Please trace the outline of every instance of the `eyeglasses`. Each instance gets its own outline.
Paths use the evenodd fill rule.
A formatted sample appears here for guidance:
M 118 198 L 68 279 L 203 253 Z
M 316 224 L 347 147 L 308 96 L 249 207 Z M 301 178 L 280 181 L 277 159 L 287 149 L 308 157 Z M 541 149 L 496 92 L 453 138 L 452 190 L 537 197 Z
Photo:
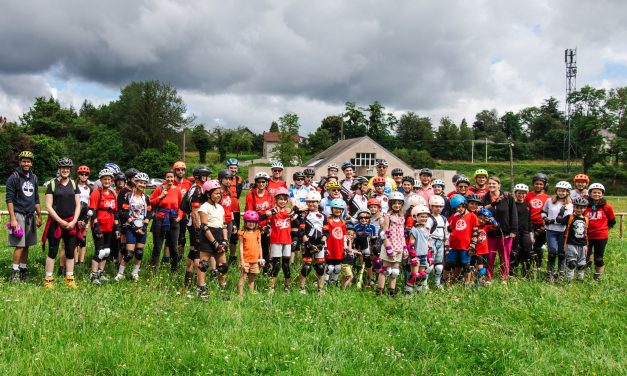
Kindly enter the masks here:
M 456 187 L 458 188 L 466 188 L 466 190 L 469 186 L 467 185 L 461 184 Z

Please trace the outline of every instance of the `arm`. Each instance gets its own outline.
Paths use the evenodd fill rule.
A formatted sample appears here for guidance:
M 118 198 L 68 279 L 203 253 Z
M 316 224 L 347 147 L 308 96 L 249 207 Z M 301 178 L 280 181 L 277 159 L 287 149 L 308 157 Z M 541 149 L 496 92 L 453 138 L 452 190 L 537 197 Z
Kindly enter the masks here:
M 512 195 L 510 193 L 509 197 L 509 201 L 508 203 L 510 215 L 510 237 L 515 237 L 518 229 L 518 212 L 516 206 L 515 201 Z
M 244 255 L 243 246 L 244 248 L 243 241 L 243 236 L 241 235 L 239 235 L 239 253 L 240 267 L 242 267 L 243 268 L 245 264 L 244 259 Z
M 167 195 L 167 191 L 163 191 L 161 187 L 162 186 L 158 186 L 153 192 L 150 197 L 150 204 L 154 206 L 158 206 L 162 199 Z M 179 202 L 181 201 L 179 198 Z

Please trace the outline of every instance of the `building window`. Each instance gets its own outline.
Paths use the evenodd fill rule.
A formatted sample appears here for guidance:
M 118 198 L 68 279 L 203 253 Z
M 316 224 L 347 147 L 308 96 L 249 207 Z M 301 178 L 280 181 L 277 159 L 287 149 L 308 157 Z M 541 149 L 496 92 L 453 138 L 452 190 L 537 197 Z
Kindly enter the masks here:
M 376 165 L 376 162 L 375 153 L 356 153 L 356 157 L 354 159 L 350 159 L 354 166 L 363 166 L 367 167 Z

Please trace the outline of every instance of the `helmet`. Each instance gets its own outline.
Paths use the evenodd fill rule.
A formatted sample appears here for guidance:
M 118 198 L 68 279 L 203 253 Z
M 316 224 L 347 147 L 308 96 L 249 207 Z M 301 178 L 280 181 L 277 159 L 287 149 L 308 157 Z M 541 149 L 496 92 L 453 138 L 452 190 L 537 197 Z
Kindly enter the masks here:
M 478 169 L 474 172 L 474 176 L 475 180 L 478 176 L 482 176 L 488 177 L 489 175 L 488 171 L 484 169 Z
M 330 180 L 332 181 L 327 182 L 325 186 L 326 191 L 327 190 L 336 189 L 341 189 L 341 185 L 336 181 L 334 180 Z
M 239 161 L 235 158 L 229 158 L 226 162 L 226 167 L 233 166 L 231 165 L 239 166 Z
M 434 195 L 430 197 L 429 201 L 429 205 L 432 206 L 444 206 L 445 204 L 444 198 L 438 195 Z
M 370 198 L 367 202 L 367 207 L 372 206 L 370 205 L 375 205 L 381 208 L 381 204 L 380 201 L 375 198 Z
M 384 166 L 388 166 L 389 164 L 386 159 L 382 159 L 378 161 L 376 165 L 379 166 L 379 165 Z
M 405 197 L 403 193 L 396 191 L 393 192 L 392 191 L 388 197 L 390 201 L 400 201 L 404 202 L 405 201 Z
M 121 180 L 126 181 L 126 177 L 125 174 L 124 174 L 120 172 L 121 173 L 119 173 L 115 175 L 115 180 L 114 178 L 115 182 L 116 182 Z
M 415 182 L 414 178 L 410 176 L 404 176 L 402 180 L 402 182 L 408 182 L 412 184 L 412 186 Z
M 469 202 L 474 202 L 481 203 L 482 201 L 481 197 L 477 194 L 472 193 L 467 195 L 466 196 L 466 201 Z
M 306 176 L 315 176 L 315 171 L 313 169 L 309 168 L 308 168 L 304 170 L 303 173 Z
M 346 209 L 346 204 L 344 200 L 337 198 L 335 199 L 333 199 L 330 204 L 331 208 L 336 208 L 344 210 Z
M 25 158 L 33 160 L 34 158 L 34 154 L 30 151 L 24 151 L 20 152 L 18 157 L 19 159 L 20 160 Z
M 121 170 L 117 164 L 110 162 L 106 162 L 108 163 L 104 163 L 104 168 L 107 168 L 114 172 L 116 174 L 120 172 L 121 172 Z
M 219 184 L 218 180 L 208 180 L 202 185 L 202 189 L 204 193 L 212 193 L 210 192 L 214 190 L 220 188 L 220 184 Z
M 339 170 L 339 167 L 337 163 L 330 163 L 327 167 L 327 169 L 331 169 L 333 168 Z
M 521 183 L 514 185 L 514 192 L 519 191 L 529 192 L 529 187 L 525 184 Z
M 419 176 L 421 175 L 425 175 L 432 176 L 433 174 L 431 169 L 427 168 L 424 168 L 420 170 Z
M 89 174 L 90 172 L 90 168 L 88 166 L 82 165 L 83 166 L 79 166 L 77 170 L 77 173 L 85 173 Z
M 356 218 L 359 217 L 360 214 L 368 214 L 370 217 L 371 213 L 369 210 L 365 209 L 361 209 L 357 211 L 354 217 Z
M 172 168 L 174 169 L 172 170 L 181 169 L 186 169 L 186 165 L 185 162 L 181 161 L 178 161 L 174 163 Z
M 585 181 L 587 185 L 589 182 L 589 177 L 587 175 L 583 174 L 576 174 L 573 180 L 574 182 L 579 181 Z
M 589 193 L 592 189 L 599 189 L 603 191 L 604 194 L 605 192 L 605 187 L 600 183 L 592 183 L 588 188 Z
M 391 174 L 394 175 L 403 175 L 404 173 L 402 169 L 400 168 L 394 168 L 393 170 L 392 168 Z
M 569 182 L 565 181 L 560 181 L 556 184 L 555 188 L 557 189 L 559 188 L 567 190 L 571 190 L 572 188 L 571 184 Z
M 349 161 L 344 161 L 341 166 L 342 171 L 343 171 L 348 168 L 354 168 L 353 164 Z
M 284 187 L 281 187 L 277 188 L 274 195 L 277 196 L 284 195 L 289 197 L 290 194 L 289 193 L 288 189 Z
M 413 187 L 416 188 L 421 188 L 422 186 L 422 184 L 420 180 L 419 179 L 415 179 L 413 183 Z
M 284 168 L 283 164 L 279 161 L 273 161 L 271 164 L 271 169 L 279 169 L 283 170 Z
M 218 173 L 218 179 L 230 179 L 234 176 L 233 175 L 230 170 L 226 169 L 222 170 L 221 169 Z
M 466 176 L 462 175 L 461 176 L 460 175 L 455 183 L 456 186 L 460 184 L 461 183 L 465 183 L 469 185 L 470 185 L 470 181 Z
M 317 202 L 321 201 L 321 197 L 320 193 L 316 191 L 311 191 L 313 192 L 309 192 L 306 197 L 306 201 L 317 201 Z
M 453 196 L 450 201 L 450 205 L 452 209 L 456 209 L 459 206 L 466 203 L 466 198 L 463 196 L 459 194 L 457 194 Z
M 98 174 L 99 178 L 100 179 L 106 176 L 109 176 L 113 178 L 115 175 L 115 173 L 111 170 L 107 168 L 103 168 L 105 169 L 100 170 L 99 175 Z
M 211 169 L 203 165 L 194 168 L 192 174 L 195 179 L 199 179 L 204 176 L 208 177 L 211 175 L 212 171 Z
M 354 178 L 352 183 L 351 185 L 351 189 L 356 189 L 364 183 L 367 183 L 368 181 L 365 177 L 361 176 L 359 176 Z
M 492 212 L 489 210 L 485 208 L 482 208 L 478 210 L 477 215 L 480 216 L 478 215 L 484 216 L 488 218 L 492 218 L 493 216 Z
M 148 174 L 141 172 L 137 173 L 134 177 L 136 181 L 143 181 L 148 182 L 149 178 Z
M 577 197 L 573 199 L 572 203 L 576 206 L 588 206 L 588 202 L 589 203 L 587 199 L 583 197 Z
M 373 186 L 379 184 L 384 184 L 386 183 L 386 179 L 384 177 L 376 176 L 378 177 L 374 177 L 372 181 Z
M 293 180 L 296 180 L 298 178 L 304 178 L 304 173 L 300 171 L 297 171 L 293 173 Z
M 420 205 L 413 207 L 413 209 L 411 211 L 411 215 L 414 216 L 420 214 L 430 214 L 430 212 L 428 208 L 426 206 L 422 205 Z
M 267 173 L 263 172 L 258 172 L 260 173 L 255 174 L 254 179 L 255 181 L 263 179 L 269 181 L 270 179 L 269 175 Z
M 62 157 L 57 160 L 57 168 L 64 167 L 73 167 L 73 162 L 70 158 L 66 157 Z
M 244 212 L 243 219 L 244 221 L 257 222 L 259 221 L 259 214 L 255 211 L 249 210 Z
M 346 226 L 346 231 L 350 231 L 348 230 L 354 231 L 356 230 L 354 225 L 352 223 L 348 223 Z
M 536 173 L 532 178 L 532 183 L 534 183 L 536 181 L 541 181 L 545 183 L 545 186 L 548 182 L 548 176 L 542 173 Z
M 130 168 L 124 172 L 127 181 L 135 177 L 136 174 L 140 172 L 138 170 L 134 168 Z
M 410 195 L 408 199 L 408 205 L 411 206 L 425 205 L 426 206 L 427 204 L 425 200 L 422 196 L 415 194 L 411 195 Z
M 452 178 L 453 185 L 454 183 L 455 185 L 460 176 L 463 176 L 463 174 L 454 174 Z
M 432 186 L 438 185 L 442 187 L 443 190 L 445 188 L 445 184 L 443 180 L 438 179 L 434 179 L 431 184 L 432 184 Z

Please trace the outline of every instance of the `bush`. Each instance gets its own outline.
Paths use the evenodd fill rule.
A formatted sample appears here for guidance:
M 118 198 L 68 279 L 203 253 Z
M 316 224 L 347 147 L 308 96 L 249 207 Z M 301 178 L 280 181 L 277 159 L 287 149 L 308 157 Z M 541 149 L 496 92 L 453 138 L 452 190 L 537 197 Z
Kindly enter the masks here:
M 163 151 L 152 148 L 145 149 L 133 159 L 130 165 L 139 170 L 146 173 L 151 177 L 162 178 L 166 170 L 171 168 L 174 162 L 178 160 L 180 152 L 178 146 L 170 141 L 166 141 Z

